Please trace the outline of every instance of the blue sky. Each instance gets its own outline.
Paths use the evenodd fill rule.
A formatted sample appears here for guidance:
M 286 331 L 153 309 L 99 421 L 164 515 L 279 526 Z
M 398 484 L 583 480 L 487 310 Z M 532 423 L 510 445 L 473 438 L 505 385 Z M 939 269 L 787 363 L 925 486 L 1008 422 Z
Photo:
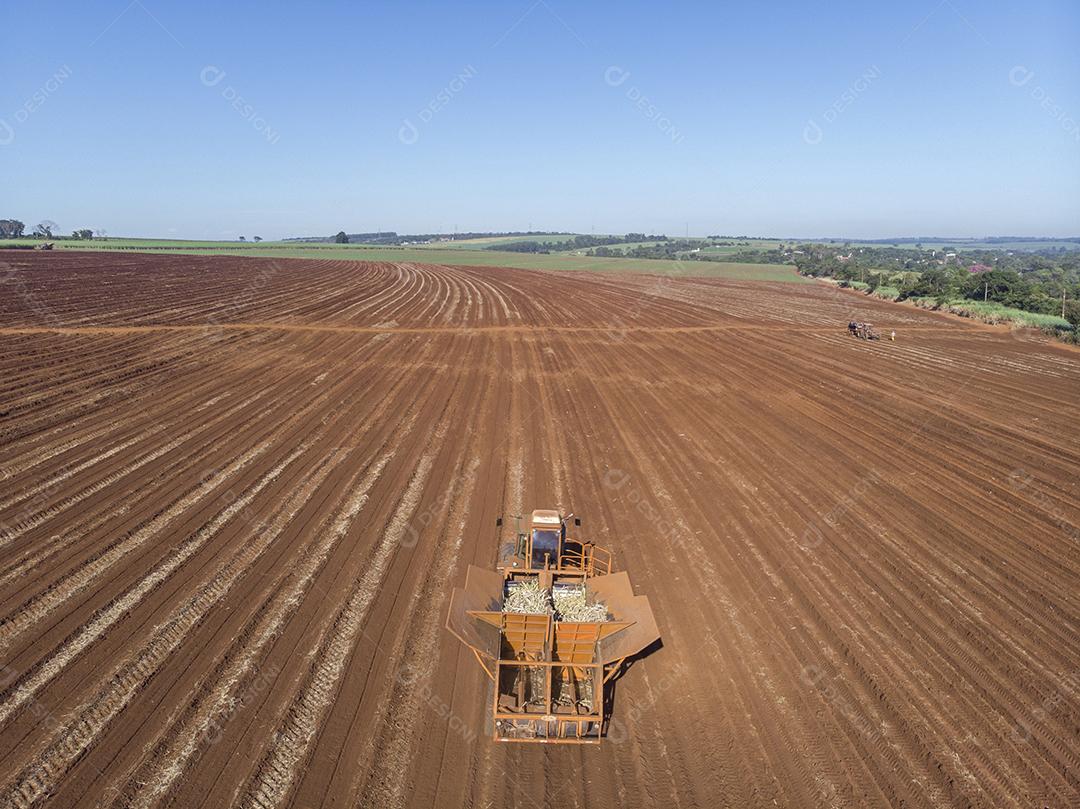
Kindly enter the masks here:
M 274 237 L 383 229 L 404 232 L 524 229 L 798 236 L 987 235 L 1079 235 L 1080 220 L 1080 8 L 1074 0 L 992 3 L 969 0 L 915 0 L 903 3 L 615 3 L 530 0 L 481 3 L 325 3 L 90 0 L 78 4 L 40 1 L 8 7 L 0 59 L 0 216 L 108 230 L 109 234 L 199 238 Z

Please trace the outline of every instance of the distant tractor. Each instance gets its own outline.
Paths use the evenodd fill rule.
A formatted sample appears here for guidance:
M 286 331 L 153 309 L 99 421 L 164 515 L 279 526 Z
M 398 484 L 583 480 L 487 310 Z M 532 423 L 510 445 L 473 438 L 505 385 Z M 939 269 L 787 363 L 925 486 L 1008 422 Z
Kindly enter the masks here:
M 34 249 L 41 250 L 53 250 L 55 245 L 51 242 L 43 242 L 36 245 Z
M 866 340 L 876 340 L 880 337 L 874 329 L 872 324 L 867 322 L 850 321 L 848 325 L 848 331 L 851 336 Z
M 642 651 L 660 637 L 647 596 L 634 596 L 627 573 L 612 573 L 612 553 L 592 543 L 567 537 L 568 518 L 553 510 L 534 510 L 524 532 L 518 516 L 515 537 L 500 548 L 495 571 L 469 566 L 464 587 L 453 590 L 446 628 L 470 648 L 494 685 L 492 702 L 493 738 L 498 741 L 598 744 L 605 734 L 610 685 L 626 659 Z

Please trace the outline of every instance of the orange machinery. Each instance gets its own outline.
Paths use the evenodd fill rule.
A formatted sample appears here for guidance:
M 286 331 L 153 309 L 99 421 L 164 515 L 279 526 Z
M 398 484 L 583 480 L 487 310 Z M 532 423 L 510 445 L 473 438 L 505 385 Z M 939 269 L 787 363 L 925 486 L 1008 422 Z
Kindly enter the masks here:
M 659 632 L 647 596 L 634 596 L 627 573 L 612 573 L 612 553 L 592 543 L 571 539 L 567 534 L 569 519 L 552 510 L 533 511 L 527 531 L 517 530 L 515 539 L 501 547 L 495 571 L 469 566 L 464 587 L 453 590 L 447 624 L 449 631 L 470 648 L 494 685 L 492 706 L 493 738 L 500 741 L 598 744 L 605 734 L 611 683 L 626 661 L 659 639 Z M 551 595 L 581 590 L 589 601 L 606 605 L 607 621 L 563 621 L 556 609 L 533 613 L 504 612 L 504 601 L 514 588 L 531 579 Z

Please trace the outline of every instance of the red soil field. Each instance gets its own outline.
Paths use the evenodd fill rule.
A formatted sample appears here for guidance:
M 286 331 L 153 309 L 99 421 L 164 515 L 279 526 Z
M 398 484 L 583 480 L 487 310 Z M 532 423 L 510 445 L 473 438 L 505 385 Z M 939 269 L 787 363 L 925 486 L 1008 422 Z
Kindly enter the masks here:
M 1078 506 L 1080 353 L 1010 332 L 818 286 L 480 268 L 236 258 L 52 253 L 0 258 L 0 806 L 718 807 L 904 806 L 1057 807 L 1080 806 L 1080 510 Z M 615 687 L 610 738 L 598 747 L 495 744 L 486 737 L 489 684 L 473 657 L 443 627 L 449 594 L 468 564 L 494 565 L 497 517 L 539 507 L 571 509 L 653 604 L 664 643 L 632 665 Z M 852 315 L 898 333 L 898 341 L 863 342 L 845 334 Z

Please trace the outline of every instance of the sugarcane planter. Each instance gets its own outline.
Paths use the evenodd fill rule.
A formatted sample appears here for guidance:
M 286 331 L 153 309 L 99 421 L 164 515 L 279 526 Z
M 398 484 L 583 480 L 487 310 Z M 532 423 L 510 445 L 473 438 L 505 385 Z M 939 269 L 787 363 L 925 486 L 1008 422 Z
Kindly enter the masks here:
M 612 555 L 608 550 L 566 535 L 571 516 L 564 517 L 554 510 L 534 510 L 524 532 L 519 517 L 514 538 L 500 547 L 495 571 L 469 566 L 464 587 L 453 590 L 446 628 L 471 649 L 493 684 L 493 738 L 498 741 L 598 744 L 606 733 L 608 700 L 614 679 L 626 661 L 660 638 L 647 596 L 634 596 L 627 573 L 612 573 Z

